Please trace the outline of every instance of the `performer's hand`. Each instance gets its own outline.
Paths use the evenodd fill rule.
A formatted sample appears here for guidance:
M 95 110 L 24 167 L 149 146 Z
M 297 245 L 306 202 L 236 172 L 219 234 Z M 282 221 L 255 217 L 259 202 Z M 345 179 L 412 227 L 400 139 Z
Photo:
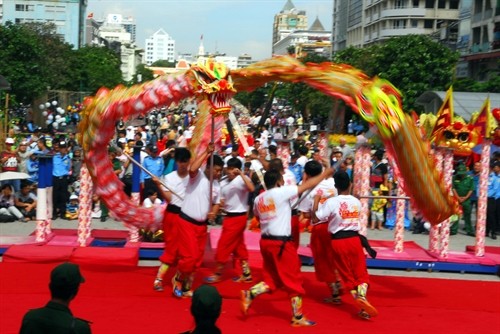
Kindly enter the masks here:
M 209 222 L 211 222 L 215 221 L 216 215 L 214 212 L 210 212 L 208 213 L 208 217 L 207 217 Z
M 208 145 L 207 149 L 207 153 L 210 154 L 212 154 L 215 150 L 215 146 L 213 142 L 210 142 Z

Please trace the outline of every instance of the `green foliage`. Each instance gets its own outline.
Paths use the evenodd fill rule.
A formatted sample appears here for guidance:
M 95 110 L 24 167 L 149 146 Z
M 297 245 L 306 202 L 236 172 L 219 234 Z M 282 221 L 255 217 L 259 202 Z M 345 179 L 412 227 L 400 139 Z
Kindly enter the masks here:
M 149 81 L 154 79 L 154 75 L 153 71 L 149 69 L 143 64 L 139 64 L 136 68 L 136 75 L 132 80 L 131 84 L 137 84 L 141 82 Z M 139 77 L 140 75 L 140 79 L 139 81 Z
M 167 60 L 157 60 L 151 64 L 151 67 L 161 67 L 174 68 L 175 66 L 175 62 L 171 62 Z
M 105 48 L 91 47 L 85 47 L 79 50 L 73 50 L 71 45 L 62 41 L 55 32 L 55 25 L 38 23 L 28 24 L 15 24 L 8 22 L 0 27 L 0 73 L 11 83 L 11 97 L 13 102 L 29 104 L 35 99 L 41 96 L 48 90 L 90 91 L 95 92 L 100 86 L 113 87 L 122 82 L 120 67 L 120 60 L 117 55 Z
M 472 79 L 468 78 L 461 78 L 454 81 L 453 86 L 453 90 L 456 91 L 479 92 L 489 92 L 496 93 L 500 92 L 500 75 L 495 75 L 486 82 L 478 82 Z
M 79 84 L 80 88 L 76 90 L 87 91 L 94 93 L 101 87 L 113 88 L 122 82 L 122 75 L 120 69 L 121 62 L 117 54 L 110 49 L 93 46 L 86 46 L 75 51 L 77 66 L 74 74 L 77 80 L 74 82 Z
M 234 98 L 243 105 L 249 110 L 252 111 L 263 106 L 267 102 L 267 98 L 268 94 L 272 88 L 272 84 L 269 84 L 258 88 L 252 92 L 247 92 L 243 91 L 235 94 Z

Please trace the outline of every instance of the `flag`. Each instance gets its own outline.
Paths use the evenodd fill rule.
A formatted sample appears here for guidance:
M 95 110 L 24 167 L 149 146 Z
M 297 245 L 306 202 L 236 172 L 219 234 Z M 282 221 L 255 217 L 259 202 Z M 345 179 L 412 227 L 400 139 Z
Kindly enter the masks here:
M 87 19 L 92 19 L 94 15 L 94 13 L 92 12 L 87 15 Z
M 453 103 L 453 91 L 451 86 L 447 92 L 444 100 L 437 114 L 437 119 L 433 129 L 430 136 L 431 142 L 435 141 L 437 134 L 452 123 L 454 114 Z
M 476 118 L 471 123 L 473 124 L 474 128 L 480 136 L 486 138 L 490 138 L 491 134 L 491 122 L 490 101 L 489 96 L 483 104 Z

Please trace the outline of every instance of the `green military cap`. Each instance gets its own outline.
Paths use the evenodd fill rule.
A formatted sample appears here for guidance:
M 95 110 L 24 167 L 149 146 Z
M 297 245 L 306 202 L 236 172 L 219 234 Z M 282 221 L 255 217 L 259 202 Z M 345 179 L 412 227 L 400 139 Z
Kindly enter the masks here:
M 207 285 L 203 285 L 194 291 L 192 299 L 191 311 L 194 317 L 205 318 L 216 318 L 220 315 L 222 303 L 222 298 L 218 291 L 215 287 Z
M 81 283 L 85 282 L 85 280 L 81 273 L 78 265 L 71 263 L 67 262 L 59 265 L 54 268 L 51 273 L 51 285 L 58 287 L 73 286 L 77 285 Z

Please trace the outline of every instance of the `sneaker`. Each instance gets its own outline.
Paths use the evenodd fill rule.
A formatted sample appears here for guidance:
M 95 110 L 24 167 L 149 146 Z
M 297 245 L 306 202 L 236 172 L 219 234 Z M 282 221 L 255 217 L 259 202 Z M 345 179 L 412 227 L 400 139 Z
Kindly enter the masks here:
M 365 297 L 359 296 L 355 299 L 357 301 L 356 302 L 361 309 L 363 311 L 367 313 L 371 317 L 377 316 L 378 314 L 378 312 L 375 307 L 371 305 Z
M 242 283 L 252 283 L 253 281 L 253 279 L 251 275 L 242 275 L 238 277 L 234 277 L 233 280 L 232 278 L 233 282 Z
M 362 318 L 363 319 L 369 320 L 371 317 L 365 310 L 361 310 L 358 314 L 358 316 Z
M 251 295 L 249 290 L 241 290 L 241 310 L 244 316 L 246 316 L 248 313 L 248 309 L 249 309 L 252 302 L 252 300 Z
M 316 322 L 309 320 L 304 316 L 297 318 L 294 316 L 291 321 L 291 325 L 294 327 L 302 327 L 315 326 L 316 324 Z
M 221 281 L 221 275 L 217 274 L 213 274 L 209 276 L 204 278 L 204 282 L 208 284 L 213 284 L 217 283 Z
M 181 297 L 184 298 L 192 298 L 193 294 L 193 291 L 192 290 L 188 290 L 186 291 L 182 291 L 182 293 Z
M 182 282 L 178 281 L 175 276 L 172 278 L 173 294 L 174 296 L 178 298 L 182 298 L 183 296 L 182 286 Z
M 164 290 L 163 286 L 163 282 L 162 279 L 158 278 L 156 278 L 154 282 L 153 288 L 155 291 L 159 291 L 160 292 Z

